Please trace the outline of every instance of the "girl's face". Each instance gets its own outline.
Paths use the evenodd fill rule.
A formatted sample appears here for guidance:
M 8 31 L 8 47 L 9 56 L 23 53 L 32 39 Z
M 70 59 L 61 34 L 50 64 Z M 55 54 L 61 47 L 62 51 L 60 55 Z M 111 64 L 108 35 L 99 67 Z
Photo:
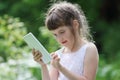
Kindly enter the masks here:
M 71 49 L 73 47 L 74 43 L 75 39 L 74 41 L 74 36 L 69 27 L 65 26 L 62 26 L 54 30 L 51 30 L 51 31 L 60 45 L 67 47 Z

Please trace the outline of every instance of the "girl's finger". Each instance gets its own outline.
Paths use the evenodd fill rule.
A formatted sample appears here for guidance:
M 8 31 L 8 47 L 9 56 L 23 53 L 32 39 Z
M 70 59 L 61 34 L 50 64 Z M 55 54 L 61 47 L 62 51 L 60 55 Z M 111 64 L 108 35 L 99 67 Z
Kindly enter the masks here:
M 39 61 L 43 58 L 39 55 L 35 57 L 34 58 L 35 61 Z
M 54 59 L 55 59 L 59 56 L 55 54 L 51 57 Z
M 55 59 L 58 61 L 60 61 L 60 58 L 58 57 Z
M 38 50 L 36 51 L 34 56 L 42 55 Z

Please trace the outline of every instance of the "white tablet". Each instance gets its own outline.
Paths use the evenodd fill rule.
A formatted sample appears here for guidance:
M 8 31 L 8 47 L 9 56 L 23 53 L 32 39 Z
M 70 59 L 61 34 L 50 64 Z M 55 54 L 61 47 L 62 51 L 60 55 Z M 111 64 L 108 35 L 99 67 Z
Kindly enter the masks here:
M 33 48 L 40 51 L 42 55 L 42 60 L 45 62 L 43 63 L 47 63 L 46 64 L 50 62 L 51 58 L 50 54 L 48 52 L 43 46 L 36 38 L 31 32 L 27 34 L 24 36 L 25 43 L 26 42 L 31 49 L 33 49 Z

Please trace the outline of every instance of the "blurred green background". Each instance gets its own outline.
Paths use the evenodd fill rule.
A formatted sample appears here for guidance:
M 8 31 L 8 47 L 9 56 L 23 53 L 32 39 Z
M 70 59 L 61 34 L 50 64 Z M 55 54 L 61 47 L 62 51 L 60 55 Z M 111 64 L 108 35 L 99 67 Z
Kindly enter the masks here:
M 31 50 L 26 44 L 23 40 L 23 36 L 29 32 L 32 32 L 41 42 L 49 52 L 55 51 L 59 48 L 59 44 L 57 44 L 54 38 L 44 26 L 45 14 L 50 5 L 56 1 L 57 0 L 0 0 L 0 80 L 41 80 L 40 65 L 35 62 L 34 61 L 31 52 Z M 98 70 L 96 80 L 120 80 L 120 42 L 119 44 L 120 38 L 120 0 L 66 0 L 73 3 L 75 3 L 80 4 L 86 16 L 88 21 L 91 28 L 91 33 L 96 43 L 95 43 L 98 49 L 100 58 Z

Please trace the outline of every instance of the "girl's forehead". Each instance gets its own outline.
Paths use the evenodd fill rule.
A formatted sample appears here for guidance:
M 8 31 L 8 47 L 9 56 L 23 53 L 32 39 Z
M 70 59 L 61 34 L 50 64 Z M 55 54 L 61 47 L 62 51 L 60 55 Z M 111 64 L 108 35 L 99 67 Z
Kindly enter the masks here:
M 59 31 L 68 29 L 68 27 L 66 26 L 62 26 L 58 27 L 58 28 L 54 30 L 49 30 L 53 33 L 59 32 Z

